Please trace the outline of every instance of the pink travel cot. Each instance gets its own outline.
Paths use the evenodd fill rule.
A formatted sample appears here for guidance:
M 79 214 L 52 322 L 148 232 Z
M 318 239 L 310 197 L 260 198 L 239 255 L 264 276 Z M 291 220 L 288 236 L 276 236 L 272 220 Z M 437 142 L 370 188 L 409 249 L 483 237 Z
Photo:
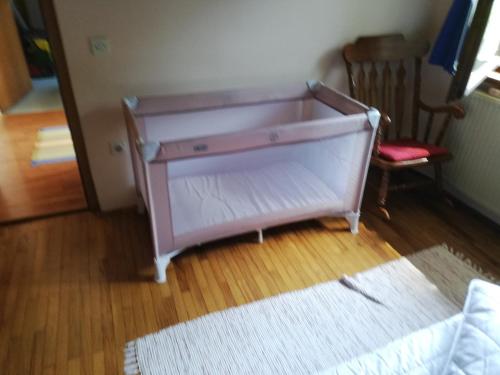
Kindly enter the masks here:
M 171 259 L 187 247 L 213 240 L 256 230 L 262 242 L 262 230 L 276 225 L 324 216 L 338 216 L 347 218 L 353 233 L 357 232 L 359 213 L 373 141 L 380 118 L 379 112 L 325 86 L 321 82 L 309 81 L 307 85 L 261 90 L 252 89 L 188 95 L 124 98 L 123 105 L 126 119 L 138 198 L 138 208 L 146 209 L 150 218 L 153 239 L 157 282 L 166 282 L 166 269 Z

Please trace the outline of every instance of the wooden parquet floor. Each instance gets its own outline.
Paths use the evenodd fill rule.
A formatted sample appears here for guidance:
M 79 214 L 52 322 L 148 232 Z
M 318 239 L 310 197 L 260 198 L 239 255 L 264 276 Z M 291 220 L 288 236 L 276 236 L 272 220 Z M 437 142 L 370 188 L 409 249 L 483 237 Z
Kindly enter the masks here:
M 49 126 L 66 124 L 66 119 L 63 111 L 0 116 L 0 222 L 11 221 L 86 208 L 86 202 L 76 161 L 32 167 L 31 158 L 36 140 L 38 129 Z
M 122 346 L 131 339 L 204 314 L 268 297 L 280 293 L 306 287 L 367 269 L 400 256 L 445 243 L 469 257 L 490 272 L 500 275 L 500 234 L 497 227 L 461 207 L 453 209 L 442 203 L 435 203 L 424 195 L 399 194 L 391 199 L 393 221 L 389 224 L 380 219 L 373 207 L 365 204 L 359 236 L 351 235 L 344 220 L 330 219 L 300 223 L 267 230 L 264 245 L 256 244 L 254 235 L 246 235 L 204 245 L 184 253 L 175 259 L 168 269 L 169 283 L 160 285 L 154 283 L 149 232 L 147 218 L 130 210 L 99 216 L 86 212 L 0 227 L 0 374 L 122 374 Z

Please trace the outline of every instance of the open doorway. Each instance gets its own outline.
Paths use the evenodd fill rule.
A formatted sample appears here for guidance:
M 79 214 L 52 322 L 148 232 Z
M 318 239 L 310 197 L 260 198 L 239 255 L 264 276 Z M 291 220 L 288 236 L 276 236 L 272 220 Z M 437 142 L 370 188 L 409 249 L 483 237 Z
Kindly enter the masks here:
M 73 144 L 73 140 L 65 113 L 54 66 L 53 53 L 38 0 L 0 0 L 0 44 L 4 45 L 2 52 L 6 58 L 0 62 L 0 105 L 0 222 L 11 221 L 72 211 L 86 208 L 87 204 Z

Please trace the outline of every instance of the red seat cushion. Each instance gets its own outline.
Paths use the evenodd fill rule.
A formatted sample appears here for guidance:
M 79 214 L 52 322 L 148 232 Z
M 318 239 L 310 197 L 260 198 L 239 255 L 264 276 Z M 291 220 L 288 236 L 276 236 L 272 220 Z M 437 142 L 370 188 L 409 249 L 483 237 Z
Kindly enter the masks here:
M 394 141 L 390 141 L 382 143 L 379 148 L 379 156 L 387 160 L 394 161 L 404 161 L 449 154 L 447 148 L 434 145 L 422 143 L 411 139 L 402 139 Z

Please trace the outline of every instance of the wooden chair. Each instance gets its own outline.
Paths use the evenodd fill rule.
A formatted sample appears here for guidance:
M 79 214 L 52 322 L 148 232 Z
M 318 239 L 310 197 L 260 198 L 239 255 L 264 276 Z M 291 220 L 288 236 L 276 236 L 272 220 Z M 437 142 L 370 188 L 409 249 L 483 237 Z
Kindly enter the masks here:
M 428 42 L 416 41 L 408 41 L 400 34 L 357 38 L 355 43 L 346 45 L 343 50 L 343 56 L 346 66 L 349 82 L 350 96 L 368 105 L 378 108 L 382 114 L 381 122 L 374 146 L 371 163 L 382 170 L 382 174 L 377 203 L 385 218 L 391 219 L 386 207 L 388 191 L 415 188 L 424 184 L 415 182 L 397 185 L 389 185 L 391 172 L 420 166 L 433 165 L 435 173 L 435 183 L 438 191 L 442 192 L 442 163 L 453 158 L 448 150 L 441 145 L 446 131 L 452 118 L 464 118 L 465 112 L 457 103 L 432 107 L 421 101 L 420 96 L 422 58 L 429 50 Z M 420 112 L 427 112 L 426 122 L 420 124 Z M 434 124 L 435 117 L 444 117 L 440 124 Z M 413 80 L 407 80 L 408 72 L 413 72 Z

